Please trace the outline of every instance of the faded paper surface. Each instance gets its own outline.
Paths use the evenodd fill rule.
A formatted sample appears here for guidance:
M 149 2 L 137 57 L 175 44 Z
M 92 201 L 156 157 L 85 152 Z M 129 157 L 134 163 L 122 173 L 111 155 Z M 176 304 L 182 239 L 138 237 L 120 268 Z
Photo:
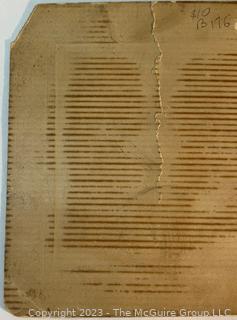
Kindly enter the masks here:
M 235 296 L 236 240 L 236 185 L 235 124 L 236 83 L 235 20 L 236 4 L 168 3 L 108 3 L 104 4 L 56 5 L 41 5 L 37 7 L 12 47 L 9 122 L 8 190 L 5 293 L 6 307 L 16 315 L 27 315 L 29 307 L 38 310 L 53 310 L 71 308 L 102 308 L 104 316 L 114 316 L 113 309 L 119 307 L 131 310 L 135 308 L 177 310 L 184 308 L 194 310 L 231 309 L 231 314 L 236 314 Z

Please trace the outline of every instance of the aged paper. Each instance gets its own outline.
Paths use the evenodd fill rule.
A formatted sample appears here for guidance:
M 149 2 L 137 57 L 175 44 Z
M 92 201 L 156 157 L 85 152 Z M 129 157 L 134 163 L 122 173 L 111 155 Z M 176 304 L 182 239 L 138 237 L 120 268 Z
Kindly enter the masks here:
M 6 306 L 14 315 L 25 316 L 45 312 L 76 310 L 77 316 L 122 316 L 114 310 L 119 308 L 131 312 L 131 316 L 145 316 L 144 310 L 172 311 L 177 315 L 184 315 L 185 311 L 236 314 L 236 269 L 237 265 L 236 220 L 236 168 L 236 98 L 237 64 L 236 37 L 237 5 L 229 3 L 141 3 L 38 5 L 12 46 L 9 109 L 8 196 L 7 203 L 5 297 Z

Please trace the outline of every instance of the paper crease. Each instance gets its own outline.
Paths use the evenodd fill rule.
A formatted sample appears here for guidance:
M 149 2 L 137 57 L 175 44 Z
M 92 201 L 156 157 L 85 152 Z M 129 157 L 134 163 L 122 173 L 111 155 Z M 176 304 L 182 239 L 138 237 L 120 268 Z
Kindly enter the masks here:
M 155 121 L 158 125 L 156 133 L 156 138 L 159 149 L 161 163 L 160 168 L 160 173 L 158 177 L 157 184 L 157 188 L 160 190 L 161 181 L 161 177 L 163 173 L 163 166 L 164 160 L 162 152 L 162 148 L 160 142 L 160 133 L 161 121 L 164 110 L 163 107 L 161 89 L 160 72 L 160 68 L 162 60 L 162 53 L 158 38 L 157 38 L 155 30 L 156 28 L 156 18 L 154 10 L 154 8 L 157 3 L 158 2 L 151 2 L 151 13 L 153 21 L 152 22 L 152 30 L 151 32 L 155 43 L 159 51 L 159 55 L 155 57 L 154 64 L 155 75 L 157 80 L 158 95 L 159 97 L 160 111 L 155 114 Z M 162 194 L 160 191 L 159 201 L 159 203 L 162 199 Z

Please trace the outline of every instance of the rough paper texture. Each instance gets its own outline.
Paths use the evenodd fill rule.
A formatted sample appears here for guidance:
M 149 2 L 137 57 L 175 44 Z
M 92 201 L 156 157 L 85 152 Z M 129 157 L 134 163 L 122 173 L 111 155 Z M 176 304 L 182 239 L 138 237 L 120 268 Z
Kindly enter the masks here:
M 196 310 L 231 309 L 231 314 L 237 314 L 235 272 L 237 266 L 236 253 L 236 178 L 236 77 L 237 73 L 236 24 L 237 8 L 235 4 L 199 3 L 138 3 L 38 5 L 12 47 L 9 117 L 8 190 L 6 244 L 5 299 L 7 308 L 16 315 L 27 316 L 29 310 L 53 310 L 71 308 L 103 309 L 103 316 L 114 316 L 113 308 L 175 310 L 179 316 L 179 309 Z

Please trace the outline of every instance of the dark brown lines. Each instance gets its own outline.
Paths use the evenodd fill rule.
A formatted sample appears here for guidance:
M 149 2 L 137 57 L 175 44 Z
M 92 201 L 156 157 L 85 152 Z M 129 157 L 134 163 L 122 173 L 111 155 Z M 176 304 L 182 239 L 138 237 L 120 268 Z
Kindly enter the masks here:
M 47 106 L 48 112 L 47 123 L 46 136 L 48 141 L 47 146 L 48 144 L 48 147 L 46 151 L 46 155 L 45 159 L 48 159 L 44 162 L 41 162 L 42 165 L 46 165 L 49 171 L 55 171 L 56 167 L 56 152 L 55 148 L 56 144 L 56 100 L 55 85 L 51 85 L 50 88 L 48 95 L 48 102 Z M 53 231 L 48 233 L 48 237 L 45 240 L 45 247 L 47 247 L 52 254 L 54 250 L 54 243 L 55 221 L 55 213 L 53 212 L 52 214 L 48 215 L 48 220 L 49 230 Z
M 136 243 L 135 239 L 128 237 L 128 241 L 116 239 L 116 231 L 121 229 L 112 226 L 122 224 L 126 230 L 131 221 L 125 222 L 117 217 L 118 221 L 103 220 L 103 215 L 92 221 L 90 216 L 82 215 L 79 219 L 72 214 L 76 210 L 87 213 L 95 207 L 97 212 L 112 212 L 117 209 L 122 212 L 127 208 L 139 211 L 140 203 L 134 203 L 137 199 L 135 193 L 129 193 L 134 184 L 140 186 L 144 178 L 144 167 L 152 171 L 159 170 L 160 160 L 154 163 L 140 155 L 134 154 L 136 148 L 131 142 L 133 138 L 147 134 L 147 125 L 153 124 L 156 108 L 155 104 L 160 102 L 156 91 L 149 97 L 144 94 L 139 64 L 123 57 L 119 58 L 107 57 L 82 57 L 78 57 L 70 61 L 70 74 L 68 74 L 68 86 L 66 90 L 60 97 L 64 107 L 62 137 L 66 137 L 63 141 L 63 159 L 62 163 L 68 170 L 67 178 L 68 186 L 65 205 L 66 212 L 63 232 L 62 247 L 68 249 L 79 248 L 113 248 L 117 249 L 128 248 L 155 249 L 164 248 L 164 246 L 159 246 L 155 240 L 141 238 Z M 92 238 L 87 238 L 81 229 L 88 231 L 95 230 L 100 238 L 97 242 Z M 103 237 L 104 224 L 114 232 L 114 237 L 108 239 Z M 77 233 L 79 229 L 83 238 L 79 238 Z M 149 205 L 145 205 L 141 208 L 149 208 Z M 180 250 L 178 245 L 174 250 Z M 181 243 L 188 247 L 181 239 Z M 187 248 L 192 249 L 192 245 Z M 71 230 L 73 230 L 73 239 Z

